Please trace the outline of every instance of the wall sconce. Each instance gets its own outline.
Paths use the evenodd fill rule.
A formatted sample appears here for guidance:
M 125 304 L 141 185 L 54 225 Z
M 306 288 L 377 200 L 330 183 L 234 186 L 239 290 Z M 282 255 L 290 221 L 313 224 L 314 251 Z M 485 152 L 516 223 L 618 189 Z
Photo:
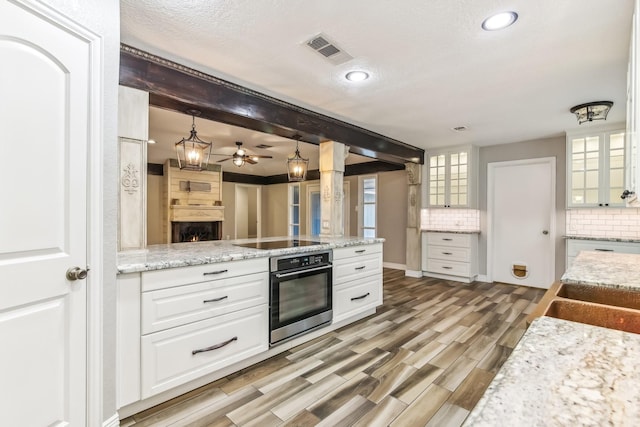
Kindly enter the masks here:
M 300 135 L 295 135 L 294 137 L 296 140 L 296 149 L 294 154 L 288 158 L 287 162 L 288 170 L 288 178 L 290 182 L 300 182 L 305 180 L 308 167 L 309 159 L 305 159 L 301 157 L 298 146 Z
M 579 124 L 589 121 L 590 122 L 594 120 L 606 120 L 608 114 L 613 104 L 611 101 L 599 101 L 597 102 L 592 102 L 578 105 L 571 108 L 569 112 L 576 114 L 577 119 Z
M 199 171 L 207 168 L 208 163 L 211 152 L 212 143 L 201 140 L 197 135 L 195 128 L 195 115 L 199 116 L 200 112 L 197 110 L 188 110 L 187 112 L 192 115 L 192 127 L 189 138 L 184 138 L 175 144 L 179 169 L 183 169 Z

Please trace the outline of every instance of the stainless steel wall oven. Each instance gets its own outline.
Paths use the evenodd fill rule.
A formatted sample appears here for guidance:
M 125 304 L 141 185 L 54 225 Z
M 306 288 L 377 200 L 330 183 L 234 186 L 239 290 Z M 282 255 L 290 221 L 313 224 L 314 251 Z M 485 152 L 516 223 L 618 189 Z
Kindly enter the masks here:
M 271 258 L 270 263 L 270 344 L 275 345 L 296 337 L 331 322 L 332 318 L 332 251 L 319 251 Z

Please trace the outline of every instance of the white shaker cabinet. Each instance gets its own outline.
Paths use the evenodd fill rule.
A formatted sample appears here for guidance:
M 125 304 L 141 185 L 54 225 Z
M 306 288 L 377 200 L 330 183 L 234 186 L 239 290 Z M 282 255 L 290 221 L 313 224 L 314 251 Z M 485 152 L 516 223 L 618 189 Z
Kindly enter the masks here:
M 382 273 L 382 244 L 359 246 L 334 249 L 333 254 L 333 323 L 336 323 L 381 305 L 383 296 Z
M 631 253 L 640 254 L 640 243 L 630 242 L 609 241 L 597 240 L 573 239 L 567 239 L 566 250 L 566 268 L 571 267 L 576 256 L 582 251 L 610 252 L 625 253 Z
M 268 350 L 269 323 L 268 312 L 268 258 L 259 258 L 120 275 L 118 279 L 118 403 L 120 407 L 148 398 Z
M 427 152 L 427 203 L 429 207 L 475 208 L 477 203 L 477 182 L 478 178 L 477 159 L 478 148 L 471 146 L 462 146 Z
M 471 283 L 478 275 L 478 234 L 469 234 L 441 232 L 426 232 L 427 245 L 426 262 L 426 276 Z
M 625 150 L 625 132 L 621 125 L 615 126 L 605 128 L 593 129 L 579 133 L 567 133 L 567 207 L 571 208 L 582 207 L 619 207 L 624 206 L 624 202 L 620 197 L 625 188 L 625 171 L 627 162 Z
M 630 46 L 627 81 L 627 111 L 626 134 L 626 145 L 628 164 L 625 189 L 632 192 L 638 197 L 640 190 L 640 159 L 638 143 L 638 125 L 640 122 L 640 110 L 638 103 L 640 92 L 640 83 L 638 79 L 639 70 L 638 63 L 640 56 L 640 0 L 635 0 L 635 9 L 632 21 L 632 33 L 630 42 Z M 637 207 L 639 203 L 635 203 L 631 206 Z

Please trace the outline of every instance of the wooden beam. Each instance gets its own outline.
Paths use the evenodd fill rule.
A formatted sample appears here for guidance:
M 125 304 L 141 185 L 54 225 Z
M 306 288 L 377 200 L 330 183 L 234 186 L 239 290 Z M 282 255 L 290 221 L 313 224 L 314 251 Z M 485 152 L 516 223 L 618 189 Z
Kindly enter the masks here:
M 314 144 L 331 140 L 350 145 L 350 152 L 401 165 L 407 162 L 424 164 L 424 150 L 354 125 L 274 98 L 125 45 L 121 45 L 120 84 L 149 92 L 151 105 L 185 113 L 190 109 L 200 110 L 203 118 L 293 139 L 295 135 L 300 135 L 302 141 Z

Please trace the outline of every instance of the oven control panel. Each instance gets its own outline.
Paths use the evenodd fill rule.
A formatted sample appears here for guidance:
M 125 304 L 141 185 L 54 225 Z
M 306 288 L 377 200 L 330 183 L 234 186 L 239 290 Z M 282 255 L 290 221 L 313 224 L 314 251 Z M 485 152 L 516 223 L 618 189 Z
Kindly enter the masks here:
M 332 259 L 331 252 L 315 252 L 313 253 L 284 257 L 272 259 L 271 266 L 272 264 L 272 271 L 281 271 L 330 264 Z

